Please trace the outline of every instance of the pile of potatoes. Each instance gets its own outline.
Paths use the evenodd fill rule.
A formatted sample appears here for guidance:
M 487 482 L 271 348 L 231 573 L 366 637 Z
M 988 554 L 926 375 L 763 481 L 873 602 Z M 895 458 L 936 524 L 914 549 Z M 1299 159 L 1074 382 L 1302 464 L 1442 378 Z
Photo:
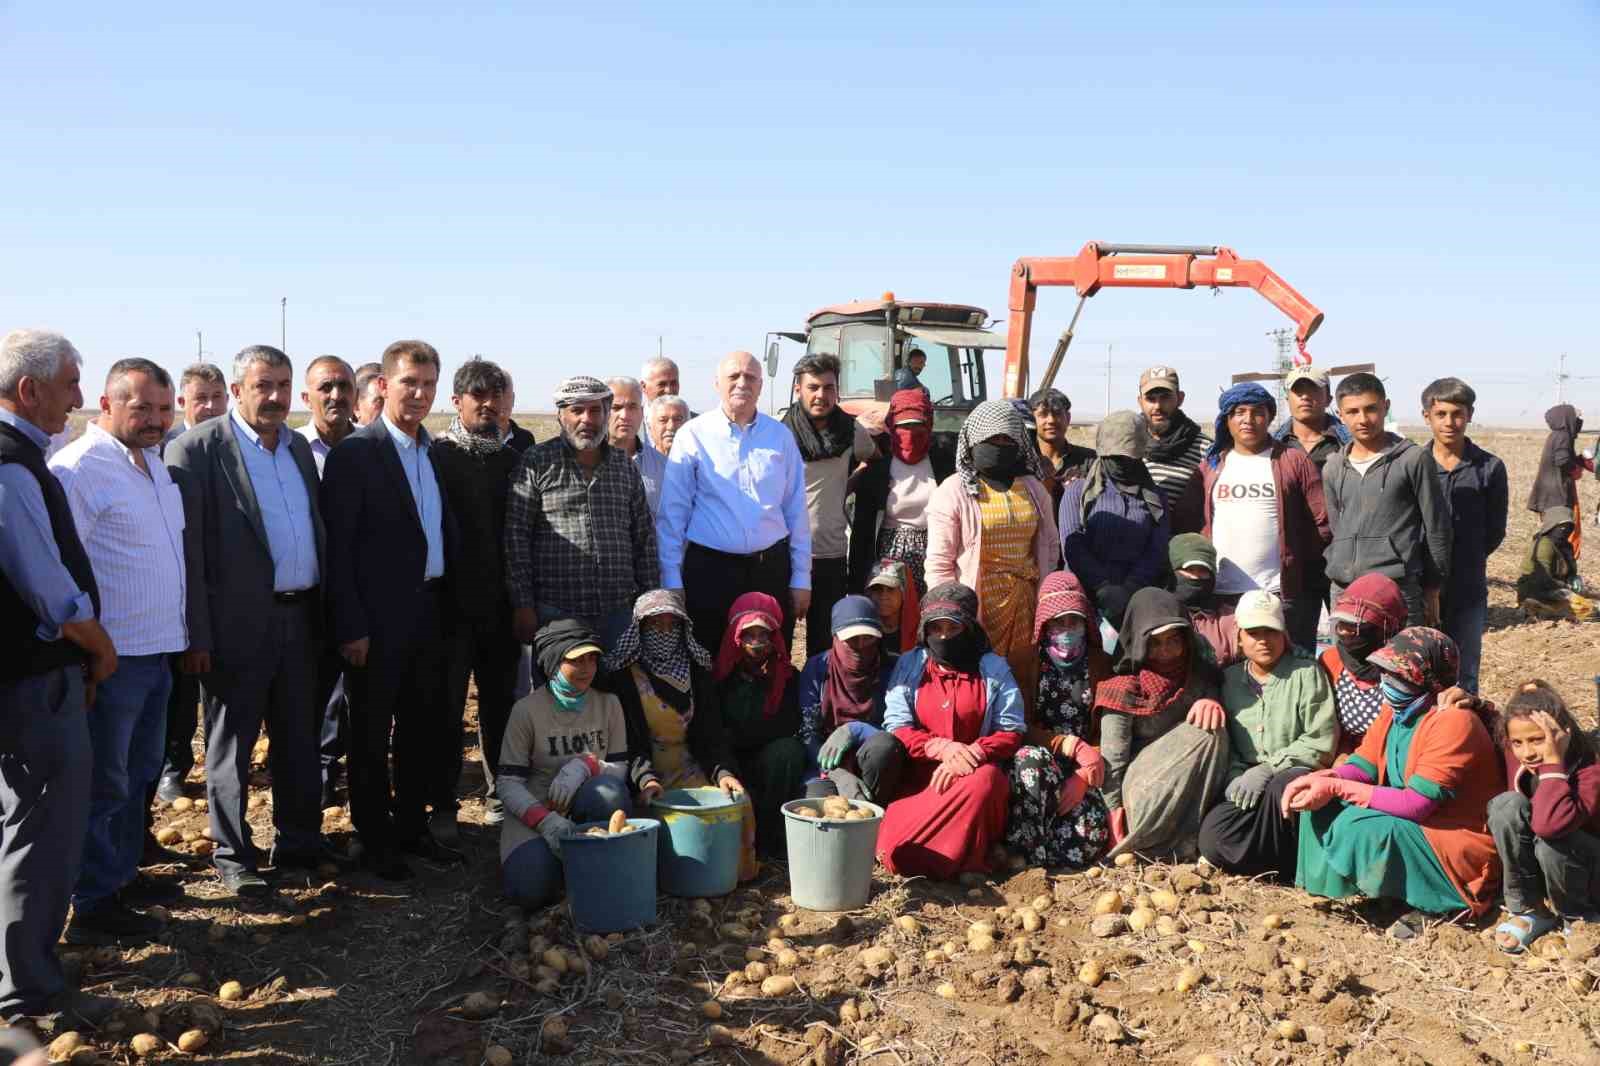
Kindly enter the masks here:
M 794 809 L 795 814 L 805 818 L 825 820 L 866 820 L 876 816 L 868 807 L 852 805 L 848 799 L 838 796 L 830 796 L 821 800 L 820 807 L 808 804 L 802 805 Z
M 637 827 L 628 823 L 627 817 L 624 811 L 618 810 L 613 813 L 606 827 L 594 826 L 585 831 L 584 835 L 594 837 L 605 837 L 629 833 L 637 831 Z

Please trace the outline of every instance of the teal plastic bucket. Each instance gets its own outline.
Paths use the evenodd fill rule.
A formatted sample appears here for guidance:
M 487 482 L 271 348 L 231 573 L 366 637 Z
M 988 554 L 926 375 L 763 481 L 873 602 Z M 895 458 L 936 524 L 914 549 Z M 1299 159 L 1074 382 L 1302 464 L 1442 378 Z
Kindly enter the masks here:
M 782 807 L 785 819 L 791 896 L 796 906 L 815 911 L 853 910 L 864 906 L 870 898 L 877 836 L 884 808 L 859 800 L 851 800 L 852 806 L 868 808 L 872 813 L 872 818 L 849 821 L 803 817 L 795 812 L 803 807 L 820 813 L 821 799 L 790 801 Z
M 602 837 L 581 835 L 592 826 L 605 827 L 606 822 L 587 823 L 577 827 L 577 834 L 563 839 L 561 845 L 567 898 L 575 925 L 586 931 L 601 933 L 627 931 L 655 923 L 657 915 L 656 841 L 659 835 L 659 823 L 653 819 L 631 818 L 627 821 L 637 832 Z
M 650 813 L 662 823 L 658 847 L 658 877 L 661 890 L 678 897 L 714 897 L 729 894 L 736 886 L 740 859 L 743 817 L 742 801 L 730 799 L 719 787 L 668 790 L 650 804 Z

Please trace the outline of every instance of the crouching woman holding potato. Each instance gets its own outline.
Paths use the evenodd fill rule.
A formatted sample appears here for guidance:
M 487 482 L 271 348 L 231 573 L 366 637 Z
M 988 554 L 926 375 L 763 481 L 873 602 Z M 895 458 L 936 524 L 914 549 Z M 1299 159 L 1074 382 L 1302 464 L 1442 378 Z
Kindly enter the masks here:
M 517 702 L 512 711 L 502 747 L 496 790 L 505 806 L 500 849 L 504 883 L 509 899 L 527 909 L 542 906 L 560 896 L 563 884 L 561 844 L 582 822 L 607 821 L 613 813 L 631 808 L 626 761 L 629 742 L 623 710 L 616 696 L 591 689 L 602 650 L 593 630 L 573 619 L 556 619 L 538 630 L 534 652 L 549 682 Z M 654 796 L 662 787 L 647 770 L 636 781 L 642 798 Z

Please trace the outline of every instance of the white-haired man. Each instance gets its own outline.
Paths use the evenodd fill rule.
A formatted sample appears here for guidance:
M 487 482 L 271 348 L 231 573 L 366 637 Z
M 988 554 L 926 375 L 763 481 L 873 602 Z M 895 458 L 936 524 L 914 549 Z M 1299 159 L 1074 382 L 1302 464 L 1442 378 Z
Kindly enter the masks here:
M 644 398 L 641 383 L 632 377 L 620 376 L 607 379 L 606 383 L 612 392 L 613 400 L 607 426 L 609 444 L 622 451 L 634 464 L 642 477 L 653 523 L 659 507 L 661 483 L 665 473 L 666 456 L 640 434 L 644 419 Z
M 7 757 L 0 760 L 0 821 L 9 828 L 0 837 L 0 914 L 5 914 L 6 934 L 0 941 L 0 1018 L 11 1025 L 64 1013 L 95 1025 L 118 1005 L 115 1001 L 74 991 L 66 981 L 56 950 L 78 874 L 88 817 L 93 756 L 85 708 L 93 702 L 94 687 L 116 671 L 117 657 L 111 638 L 98 622 L 99 594 L 93 569 L 77 531 L 66 494 L 45 463 L 50 436 L 65 430 L 70 413 L 82 405 L 79 353 L 62 335 L 36 330 L 15 330 L 0 340 L 0 640 L 7 651 L 0 658 L 0 734 Z

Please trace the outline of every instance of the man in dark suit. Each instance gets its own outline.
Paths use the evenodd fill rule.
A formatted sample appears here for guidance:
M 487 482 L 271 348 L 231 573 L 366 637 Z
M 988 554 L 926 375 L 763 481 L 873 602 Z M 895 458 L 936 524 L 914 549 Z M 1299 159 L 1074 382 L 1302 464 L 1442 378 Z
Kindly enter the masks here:
M 199 525 L 199 536 L 186 538 L 190 646 L 185 656 L 185 672 L 203 675 L 206 694 L 206 768 L 210 828 L 218 844 L 213 859 L 226 886 L 238 896 L 261 897 L 272 891 L 258 871 L 259 859 L 246 818 L 252 749 L 264 724 L 269 732 L 275 839 L 271 862 L 278 867 L 314 867 L 333 859 L 321 836 L 317 717 L 314 702 L 318 654 L 322 645 L 321 590 L 326 558 L 316 467 L 308 442 L 285 425 L 293 388 L 293 369 L 286 354 L 265 345 L 244 348 L 233 361 L 231 390 L 236 404 L 230 414 L 207 422 L 168 445 L 165 460 L 180 472 L 188 516 Z
M 328 522 L 330 611 L 333 639 L 348 664 L 346 686 L 350 701 L 348 772 L 352 816 L 363 845 L 362 864 L 386 879 L 404 879 L 412 874 L 401 853 L 452 863 L 464 858 L 429 833 L 428 810 L 454 821 L 460 738 L 447 713 L 446 656 L 442 619 L 449 606 L 444 580 L 456 537 L 441 478 L 435 468 L 431 436 L 421 424 L 433 405 L 440 372 L 438 351 L 422 341 L 398 341 L 387 348 L 382 358 L 384 406 L 380 416 L 351 435 L 327 456 L 320 498 Z M 394 734 L 395 778 L 392 799 L 387 764 L 391 723 Z

